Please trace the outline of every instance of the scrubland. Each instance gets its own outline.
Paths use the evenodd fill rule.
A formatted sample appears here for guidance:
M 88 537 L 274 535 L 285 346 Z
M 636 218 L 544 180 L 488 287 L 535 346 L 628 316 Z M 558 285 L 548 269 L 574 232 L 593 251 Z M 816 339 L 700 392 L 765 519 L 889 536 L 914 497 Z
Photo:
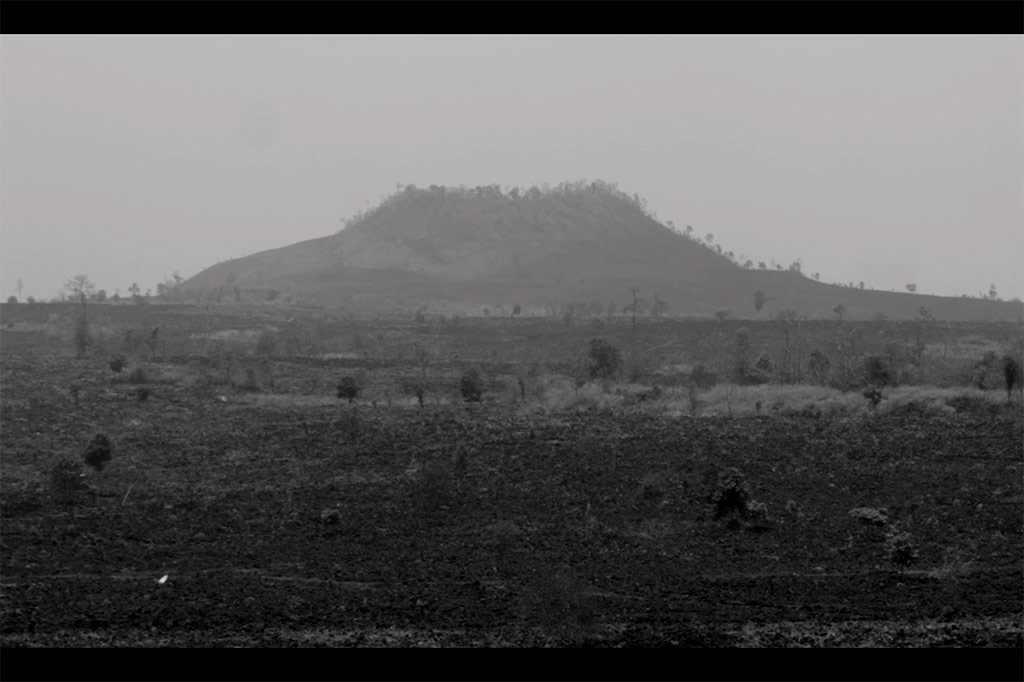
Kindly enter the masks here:
M 863 322 L 743 322 L 516 319 L 374 320 L 311 311 L 173 306 L 91 306 L 89 346 L 74 347 L 74 306 L 4 306 L 0 327 L 0 642 L 5 646 L 1021 646 L 1024 593 L 1024 419 L 1016 385 L 1007 393 L 1001 362 L 1020 353 L 1021 325 Z M 83 464 L 83 450 L 97 432 L 110 437 L 112 458 L 99 469 Z M 590 352 L 596 338 L 618 352 L 598 358 Z M 479 395 L 465 389 L 472 368 Z M 348 376 L 355 395 L 338 390 Z

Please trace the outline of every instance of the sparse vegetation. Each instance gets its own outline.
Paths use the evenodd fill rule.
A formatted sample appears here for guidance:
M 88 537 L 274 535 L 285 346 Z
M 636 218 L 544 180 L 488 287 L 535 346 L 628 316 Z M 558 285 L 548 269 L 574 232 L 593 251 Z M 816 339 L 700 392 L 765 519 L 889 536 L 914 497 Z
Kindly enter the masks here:
M 573 304 L 574 326 L 563 326 L 560 307 L 548 318 L 509 319 L 510 302 L 491 302 L 492 320 L 463 317 L 459 325 L 415 324 L 412 308 L 377 321 L 268 305 L 255 289 L 259 313 L 176 311 L 177 305 L 90 306 L 89 321 L 98 339 L 140 338 L 140 348 L 116 348 L 126 363 L 117 374 L 108 354 L 70 359 L 67 333 L 80 302 L 7 310 L 1 355 L 3 540 L 18 537 L 17 552 L 0 552 L 0 566 L 9 588 L 3 643 L 38 642 L 39 632 L 66 632 L 71 643 L 94 643 L 98 631 L 119 643 L 152 631 L 152 613 L 137 608 L 138 579 L 103 580 L 103 592 L 92 589 L 111 559 L 143 568 L 188 546 L 188 559 L 165 570 L 194 597 L 225 595 L 216 613 L 246 628 L 233 643 L 282 643 L 287 636 L 346 645 L 386 644 L 663 646 L 890 641 L 899 625 L 940 618 L 949 644 L 1015 643 L 1022 629 L 1011 607 L 1019 592 L 1020 413 L 1006 406 L 1005 357 L 1018 357 L 1018 327 L 933 321 L 795 320 L 787 356 L 781 320 L 656 320 L 619 316 L 626 294 L 613 301 L 613 314 Z M 190 635 L 157 632 L 175 644 L 219 630 L 187 597 L 161 606 L 168 622 L 192 622 Z M 640 373 L 591 371 L 591 342 L 597 337 L 613 348 L 633 348 Z M 477 368 L 480 403 L 463 407 L 462 376 Z M 260 334 L 279 328 L 273 357 L 254 357 Z M 86 457 L 81 446 L 101 429 L 112 448 Z M 888 380 L 870 384 L 866 363 L 881 357 Z M 77 618 L 83 613 L 110 619 L 111 626 L 88 631 Z M 346 374 L 361 391 L 351 402 L 335 390 Z M 341 611 L 359 616 L 345 635 L 332 626 Z M 927 583 L 940 590 L 941 599 L 908 599 Z M 23 589 L 60 574 L 60 591 Z M 388 629 L 396 612 L 412 614 L 400 634 Z M 274 391 L 233 391 L 249 382 L 265 388 L 273 366 Z M 145 344 L 158 324 L 161 348 L 154 359 Z M 64 477 L 53 474 L 61 452 L 69 459 Z M 152 405 L 134 399 L 153 388 L 158 393 Z M 862 393 L 867 387 L 880 395 L 874 408 Z M 65 525 L 55 510 L 77 517 Z

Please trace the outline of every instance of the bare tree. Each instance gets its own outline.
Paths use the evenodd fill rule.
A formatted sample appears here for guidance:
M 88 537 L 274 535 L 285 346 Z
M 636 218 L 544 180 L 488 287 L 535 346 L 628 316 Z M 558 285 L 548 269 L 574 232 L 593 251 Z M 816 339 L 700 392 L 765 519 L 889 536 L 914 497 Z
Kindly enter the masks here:
M 652 317 L 658 317 L 666 310 L 668 305 L 666 301 L 659 298 L 655 291 L 651 312 Z
M 645 305 L 643 300 L 638 298 L 639 288 L 635 287 L 631 289 L 633 300 L 632 304 L 627 304 L 624 308 L 624 312 L 632 312 L 632 326 L 635 330 L 637 312 Z
M 754 306 L 756 311 L 759 312 L 761 311 L 765 303 L 773 299 L 765 295 L 762 291 L 759 290 L 754 292 Z
M 783 382 L 787 382 L 801 379 L 801 363 L 802 355 L 799 317 L 795 310 L 788 309 L 777 312 L 776 319 L 781 323 L 784 344 L 782 357 L 780 365 L 780 372 Z
M 68 280 L 64 285 L 64 289 L 75 296 L 81 299 L 84 303 L 86 296 L 92 293 L 95 288 L 95 284 L 89 280 L 88 275 L 80 274 Z
M 79 297 L 82 305 L 82 311 L 80 317 L 76 320 L 74 330 L 74 343 L 77 356 L 82 357 L 86 351 L 91 341 L 88 329 L 86 303 L 88 294 L 95 289 L 95 285 L 90 281 L 87 275 L 81 274 L 69 279 L 64 286 L 65 290 Z

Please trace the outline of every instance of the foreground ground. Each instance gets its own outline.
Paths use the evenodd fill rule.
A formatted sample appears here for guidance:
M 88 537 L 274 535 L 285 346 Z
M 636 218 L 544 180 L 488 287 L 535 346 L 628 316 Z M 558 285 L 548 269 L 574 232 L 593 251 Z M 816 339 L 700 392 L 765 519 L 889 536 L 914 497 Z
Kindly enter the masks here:
M 517 410 L 503 404 L 347 404 L 328 395 L 254 393 L 186 381 L 150 383 L 147 401 L 97 360 L 4 356 L 0 402 L 0 645 L 9 646 L 539 646 L 1023 646 L 1022 420 L 1017 406 L 936 413 L 911 408 L 846 418 L 781 413 L 738 418 L 673 416 L 628 408 L 564 412 Z M 84 469 L 85 492 L 62 503 L 50 486 L 53 467 L 62 456 L 79 462 L 86 443 L 98 431 L 111 436 L 114 456 L 101 472 Z M 722 481 L 734 468 L 752 502 L 765 504 L 768 516 L 732 524 L 714 517 Z M 903 570 L 892 562 L 886 536 L 905 531 L 918 557 Z M 856 508 L 884 509 L 884 524 L 850 515 Z M 329 375 L 335 366 L 308 360 L 302 371 Z

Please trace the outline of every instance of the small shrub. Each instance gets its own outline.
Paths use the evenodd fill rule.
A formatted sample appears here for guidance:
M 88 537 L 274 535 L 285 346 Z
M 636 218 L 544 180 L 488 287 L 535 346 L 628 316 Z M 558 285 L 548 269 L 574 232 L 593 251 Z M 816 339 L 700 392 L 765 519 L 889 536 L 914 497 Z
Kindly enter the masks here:
M 129 383 L 134 384 L 142 384 L 150 382 L 147 374 L 143 368 L 137 366 L 131 370 L 128 376 Z
M 883 526 L 887 524 L 888 520 L 886 512 L 887 510 L 879 508 L 864 507 L 852 509 L 848 512 L 849 516 L 859 521 L 864 524 L 871 525 Z
M 745 478 L 736 468 L 727 468 L 719 475 L 715 497 L 715 504 L 716 508 L 715 519 L 730 517 L 731 524 L 737 515 L 741 516 L 746 515 L 750 498 Z
M 810 355 L 808 362 L 808 371 L 813 380 L 817 383 L 825 383 L 830 374 L 831 367 L 831 363 L 829 359 L 825 354 L 818 350 L 813 350 Z
M 150 390 L 146 387 L 140 387 L 136 389 L 136 393 L 137 399 L 141 402 L 145 402 L 150 396 Z
M 874 355 L 869 357 L 865 360 L 864 367 L 864 377 L 869 386 L 880 387 L 894 383 L 895 377 L 895 373 L 886 357 L 878 355 Z
M 754 532 L 764 532 L 771 529 L 767 505 L 751 498 L 745 477 L 735 468 L 728 468 L 719 473 L 714 499 L 716 520 L 725 520 L 728 530 L 737 530 L 741 528 Z
M 118 353 L 116 353 L 110 356 L 109 366 L 112 371 L 116 373 L 121 373 L 126 365 L 126 360 L 124 356 Z
M 359 395 L 361 390 L 358 384 L 353 376 L 346 376 L 342 378 L 337 387 L 337 397 L 341 399 L 346 399 L 351 405 Z
M 610 343 L 600 339 L 593 339 L 587 352 L 588 363 L 587 370 L 590 378 L 611 378 L 615 376 L 619 369 L 622 359 L 621 351 Z
M 865 397 L 873 408 L 877 407 L 880 403 L 883 397 L 882 392 L 877 386 L 871 386 L 863 391 L 862 395 Z
M 479 371 L 475 368 L 470 368 L 463 373 L 460 379 L 460 391 L 465 402 L 481 402 L 483 390 L 482 385 L 482 378 Z
M 323 509 L 320 515 L 320 520 L 323 525 L 338 525 L 341 520 L 341 512 L 337 509 L 331 508 Z
M 974 366 L 974 373 L 973 382 L 976 388 L 983 390 L 988 389 L 990 375 L 996 362 L 997 354 L 993 351 L 987 351 L 979 361 Z
M 907 532 L 892 532 L 886 536 L 886 551 L 890 562 L 899 567 L 901 573 L 910 565 L 917 562 L 918 556 L 918 551 L 911 535 Z
M 89 443 L 83 456 L 85 464 L 98 471 L 102 469 L 112 456 L 112 450 L 109 438 L 104 434 L 97 434 Z
M 766 503 L 759 501 L 750 501 L 747 506 L 747 530 L 758 532 L 762 532 L 770 529 L 768 508 Z
M 692 384 L 702 389 L 708 389 L 714 386 L 717 382 L 718 376 L 702 362 L 699 362 L 690 369 L 690 379 Z
M 774 363 L 769 355 L 762 353 L 754 364 L 753 368 L 749 368 L 746 374 L 742 379 L 742 383 L 749 385 L 757 385 L 767 383 L 770 381 L 775 371 Z
M 1021 366 L 1013 356 L 1009 355 L 1005 355 L 1002 360 L 1005 387 L 1007 392 L 1007 401 L 1011 399 L 1012 391 L 1015 385 L 1021 385 L 1022 381 L 1022 371 Z

